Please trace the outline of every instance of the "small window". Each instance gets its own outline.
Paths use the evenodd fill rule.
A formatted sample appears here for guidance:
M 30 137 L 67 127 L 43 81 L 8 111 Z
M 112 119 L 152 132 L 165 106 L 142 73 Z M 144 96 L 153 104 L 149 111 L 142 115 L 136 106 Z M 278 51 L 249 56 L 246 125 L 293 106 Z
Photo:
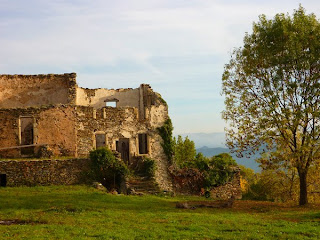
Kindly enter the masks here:
M 118 102 L 113 101 L 115 102 L 106 102 L 106 106 L 109 107 L 116 107 L 116 103 Z
M 148 143 L 147 134 L 139 134 L 138 139 L 139 137 L 139 154 L 148 154 Z

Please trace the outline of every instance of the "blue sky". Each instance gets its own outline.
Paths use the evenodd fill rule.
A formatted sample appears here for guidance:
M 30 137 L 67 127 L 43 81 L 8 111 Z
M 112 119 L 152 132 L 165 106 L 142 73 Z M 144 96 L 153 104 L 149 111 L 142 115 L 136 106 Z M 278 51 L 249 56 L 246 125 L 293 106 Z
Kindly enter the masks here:
M 265 14 L 270 18 L 279 12 L 292 13 L 301 3 L 308 13 L 313 12 L 320 18 L 320 3 L 316 1 L 297 1 L 293 0 L 273 1 L 258 1 L 178 0 L 102 0 L 74 0 L 70 1 L 54 0 L 47 1 L 39 0 L 0 0 L 0 73 L 5 74 L 29 74 L 77 72 L 79 86 L 91 88 L 115 88 L 138 87 L 140 83 L 149 83 L 155 91 L 159 92 L 168 103 L 176 134 L 195 132 L 222 132 L 225 126 L 220 114 L 224 107 L 221 91 L 221 78 L 223 67 L 228 61 L 233 48 L 241 46 L 244 33 L 251 31 L 252 23 L 258 20 L 259 14 Z

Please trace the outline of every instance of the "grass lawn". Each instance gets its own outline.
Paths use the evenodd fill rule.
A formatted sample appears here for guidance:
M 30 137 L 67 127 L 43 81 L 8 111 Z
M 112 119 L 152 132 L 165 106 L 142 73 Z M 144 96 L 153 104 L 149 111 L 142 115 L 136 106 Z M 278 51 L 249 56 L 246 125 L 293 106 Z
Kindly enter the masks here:
M 265 202 L 243 201 L 236 201 L 232 209 L 201 208 L 193 210 L 175 208 L 175 202 L 189 200 L 203 200 L 203 198 L 194 197 L 136 196 L 111 195 L 86 186 L 51 186 L 49 187 L 32 187 L 0 188 L 0 239 L 147 239 L 320 239 L 320 205 L 314 205 L 306 207 L 301 207 Z M 14 220 L 20 224 L 3 225 L 5 220 Z

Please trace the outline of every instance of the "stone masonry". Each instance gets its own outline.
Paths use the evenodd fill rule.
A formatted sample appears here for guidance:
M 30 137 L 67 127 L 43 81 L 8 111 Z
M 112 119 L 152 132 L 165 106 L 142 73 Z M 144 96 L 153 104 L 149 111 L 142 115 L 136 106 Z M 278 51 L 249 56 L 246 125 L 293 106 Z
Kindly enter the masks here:
M 87 157 L 89 152 L 98 147 L 108 147 L 119 152 L 123 160 L 128 164 L 143 156 L 150 157 L 156 161 L 157 169 L 155 178 L 160 187 L 164 190 L 172 190 L 171 178 L 168 173 L 168 162 L 161 145 L 162 140 L 158 133 L 157 128 L 162 126 L 168 118 L 168 107 L 159 94 L 153 91 L 149 85 L 143 84 L 134 89 L 85 89 L 77 86 L 75 73 L 68 74 L 28 75 L 0 75 L 0 158 L 17 158 L 35 156 L 39 154 L 38 149 L 45 145 L 51 151 L 54 156 L 67 156 L 76 158 Z M 7 174 L 8 180 L 13 172 L 2 168 L 3 164 L 1 162 L 0 173 Z M 6 163 L 6 166 L 24 166 L 28 162 L 17 162 L 15 163 Z M 79 159 L 79 165 L 83 163 Z M 31 164 L 41 164 L 35 162 Z

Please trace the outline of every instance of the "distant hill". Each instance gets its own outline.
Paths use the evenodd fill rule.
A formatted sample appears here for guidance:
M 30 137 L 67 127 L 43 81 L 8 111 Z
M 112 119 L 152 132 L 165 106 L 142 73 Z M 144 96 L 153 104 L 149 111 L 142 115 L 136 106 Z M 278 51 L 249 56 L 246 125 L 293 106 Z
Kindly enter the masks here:
M 238 164 L 243 165 L 254 170 L 255 172 L 259 172 L 262 170 L 259 168 L 259 164 L 254 160 L 260 157 L 260 154 L 257 154 L 253 155 L 249 158 L 244 157 L 242 158 L 237 157 L 233 152 L 231 155 L 234 158 Z M 204 156 L 209 157 L 213 157 L 211 156 L 217 155 L 221 153 L 230 153 L 230 151 L 228 148 L 218 147 L 214 148 L 210 148 L 206 146 L 196 149 L 199 154 L 201 152 Z

